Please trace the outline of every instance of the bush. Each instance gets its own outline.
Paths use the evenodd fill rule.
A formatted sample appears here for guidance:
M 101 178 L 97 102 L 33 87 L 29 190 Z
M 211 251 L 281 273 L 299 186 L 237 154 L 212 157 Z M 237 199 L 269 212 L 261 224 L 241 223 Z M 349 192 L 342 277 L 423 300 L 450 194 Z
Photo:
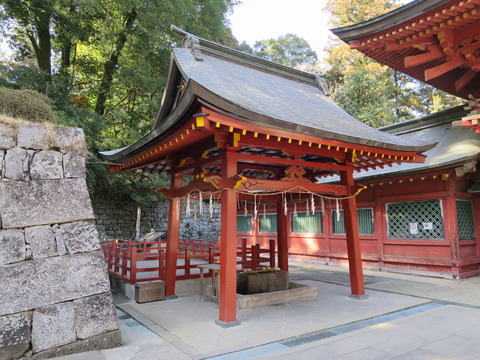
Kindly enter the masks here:
M 32 90 L 15 90 L 4 87 L 0 87 L 0 114 L 1 114 L 34 122 L 44 122 L 55 123 L 55 117 L 50 104 L 50 99 L 44 95 Z

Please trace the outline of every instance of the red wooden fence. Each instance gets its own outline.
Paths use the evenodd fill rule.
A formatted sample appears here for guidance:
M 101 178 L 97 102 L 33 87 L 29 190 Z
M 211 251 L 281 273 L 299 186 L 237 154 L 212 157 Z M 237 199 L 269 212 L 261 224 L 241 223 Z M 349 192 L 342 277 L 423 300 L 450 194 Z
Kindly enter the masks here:
M 130 240 L 125 242 L 114 241 L 109 243 L 102 243 L 102 247 L 108 266 L 108 271 L 112 275 L 120 278 L 124 281 L 134 285 L 138 281 L 164 280 L 165 272 L 165 258 L 166 240 L 134 242 Z M 199 278 L 199 272 L 192 269 L 197 269 L 196 265 L 200 263 L 220 263 L 219 245 L 211 242 L 184 240 L 179 240 L 178 259 L 184 261 L 177 261 L 177 280 Z M 269 249 L 262 249 L 258 243 L 248 247 L 246 239 L 242 239 L 242 244 L 237 249 L 237 262 L 240 271 L 245 268 L 256 270 L 266 267 L 275 267 L 275 240 L 270 240 Z

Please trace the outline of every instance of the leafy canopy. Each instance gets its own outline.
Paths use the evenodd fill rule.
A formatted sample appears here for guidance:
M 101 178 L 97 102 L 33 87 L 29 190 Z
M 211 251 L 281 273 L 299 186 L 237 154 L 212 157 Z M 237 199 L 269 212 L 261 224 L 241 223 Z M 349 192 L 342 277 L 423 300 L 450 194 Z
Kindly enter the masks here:
M 133 172 L 110 174 L 106 166 L 96 163 L 103 161 L 96 155 L 99 150 L 109 150 L 131 144 L 147 133 L 158 109 L 167 75 L 171 48 L 180 40 L 178 35 L 171 32 L 169 27 L 172 23 L 188 31 L 227 45 L 236 44 L 225 17 L 239 1 L 232 0 L 0 0 L 0 27 L 5 35 L 10 34 L 9 43 L 14 53 L 14 62 L 0 62 L 0 85 L 12 89 L 25 89 L 37 91 L 49 97 L 56 116 L 56 123 L 84 128 L 88 143 L 91 163 L 88 167 L 88 180 L 91 190 L 98 194 L 133 199 L 139 203 L 151 202 L 154 188 L 165 185 L 165 179 Z
M 260 40 L 255 43 L 253 49 L 253 54 L 274 62 L 291 67 L 295 67 L 302 64 L 314 64 L 317 60 L 317 55 L 310 47 L 310 46 L 306 40 L 294 34 L 291 33 L 281 36 L 277 39 Z

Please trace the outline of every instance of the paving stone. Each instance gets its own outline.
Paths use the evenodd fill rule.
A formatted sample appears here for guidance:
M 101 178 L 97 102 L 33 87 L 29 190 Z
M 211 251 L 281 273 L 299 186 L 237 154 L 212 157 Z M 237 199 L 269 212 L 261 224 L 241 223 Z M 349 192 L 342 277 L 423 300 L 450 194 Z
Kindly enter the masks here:
M 49 257 L 56 256 L 58 255 L 56 242 L 53 231 L 51 226 L 46 225 L 44 226 L 37 226 L 29 227 L 25 228 L 25 240 L 30 246 L 32 253 L 32 258 L 37 259 Z
M 75 316 L 74 307 L 72 302 L 44 306 L 37 309 L 33 312 L 32 331 L 32 345 L 34 353 L 53 348 L 73 342 L 76 340 L 75 325 Z
M 26 253 L 25 238 L 24 231 L 20 229 L 8 229 L 6 230 L 0 230 L 0 265 L 16 263 L 25 260 Z
M 30 312 L 25 312 L 3 316 L 0 317 L 0 359 L 4 360 L 17 359 L 26 353 L 30 346 L 32 313 Z
M 118 323 L 111 293 L 105 293 L 107 294 L 96 295 L 79 299 L 74 301 L 75 317 L 75 326 L 78 339 L 84 339 L 104 333 L 118 329 Z
M 43 351 L 33 355 L 32 360 L 41 360 L 66 355 L 95 350 L 106 349 L 114 347 L 121 346 L 122 342 L 121 338 L 121 334 L 119 330 L 116 330 L 111 332 L 95 336 L 84 340 L 80 340 L 75 342 L 52 349 Z M 88 353 L 86 357 L 81 357 L 84 359 L 92 360 Z
M 30 169 L 30 175 L 31 179 L 59 179 L 63 178 L 63 158 L 61 153 L 57 151 L 51 150 L 43 150 L 38 152 L 33 155 L 32 161 Z
M 0 182 L 0 213 L 3 228 L 17 228 L 30 226 L 51 224 L 69 222 L 78 220 L 93 219 L 93 212 L 85 180 L 83 179 L 62 179 L 60 180 L 44 180 L 30 181 Z

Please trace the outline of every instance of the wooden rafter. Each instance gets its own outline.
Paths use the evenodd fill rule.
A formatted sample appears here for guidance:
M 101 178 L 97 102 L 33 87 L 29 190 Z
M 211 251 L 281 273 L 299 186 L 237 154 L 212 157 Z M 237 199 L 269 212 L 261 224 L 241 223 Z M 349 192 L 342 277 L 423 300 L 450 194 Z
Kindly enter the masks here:
M 477 87 L 473 82 L 477 76 L 470 71 L 480 72 L 480 7 L 479 0 L 467 0 L 465 1 L 451 1 L 449 5 L 439 6 L 438 10 L 432 10 L 422 15 L 417 16 L 408 21 L 381 31 L 350 41 L 350 47 L 361 51 L 385 64 L 396 68 L 423 81 L 429 82 L 433 85 L 442 88 L 443 79 L 437 80 L 438 78 L 451 72 L 457 77 L 450 85 L 444 85 L 446 90 L 458 96 L 466 97 L 470 93 L 478 95 L 473 88 Z M 405 57 L 403 66 L 394 65 L 397 58 Z M 419 75 L 418 69 L 422 69 L 423 77 Z

